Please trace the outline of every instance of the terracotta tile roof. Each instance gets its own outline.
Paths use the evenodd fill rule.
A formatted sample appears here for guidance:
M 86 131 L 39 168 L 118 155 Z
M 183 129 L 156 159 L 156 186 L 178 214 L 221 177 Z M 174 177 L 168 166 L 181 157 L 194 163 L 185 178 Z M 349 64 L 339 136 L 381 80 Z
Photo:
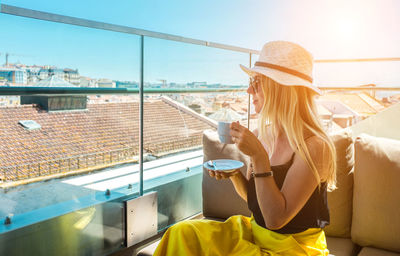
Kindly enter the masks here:
M 87 111 L 47 112 L 42 110 L 34 105 L 28 105 L 12 107 L 0 107 L 0 176 L 7 180 L 13 180 L 52 173 L 62 172 L 130 159 L 138 155 L 139 117 L 139 106 L 137 102 L 125 102 L 121 103 L 88 104 Z M 214 128 L 206 122 L 189 113 L 182 111 L 160 100 L 144 103 L 144 151 L 155 156 L 201 146 L 203 130 Z M 21 120 L 33 120 L 41 125 L 41 129 L 33 130 L 28 130 L 17 123 Z
M 337 100 L 343 103 L 353 110 L 362 115 L 371 115 L 375 114 L 384 109 L 384 107 L 382 103 L 368 95 L 364 93 L 332 93 L 320 96 L 319 99 Z
M 248 103 L 246 102 L 236 102 L 231 104 L 228 106 L 236 112 L 241 114 L 245 114 L 247 113 Z

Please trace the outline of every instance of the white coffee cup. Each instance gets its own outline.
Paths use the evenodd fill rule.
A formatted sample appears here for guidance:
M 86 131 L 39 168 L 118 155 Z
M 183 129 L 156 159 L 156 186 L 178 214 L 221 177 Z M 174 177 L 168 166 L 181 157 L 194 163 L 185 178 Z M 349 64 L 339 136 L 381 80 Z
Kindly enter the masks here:
M 230 126 L 231 122 L 218 121 L 218 132 L 219 138 L 221 142 L 221 143 L 228 144 L 232 144 L 234 143 L 231 135 L 230 134 Z

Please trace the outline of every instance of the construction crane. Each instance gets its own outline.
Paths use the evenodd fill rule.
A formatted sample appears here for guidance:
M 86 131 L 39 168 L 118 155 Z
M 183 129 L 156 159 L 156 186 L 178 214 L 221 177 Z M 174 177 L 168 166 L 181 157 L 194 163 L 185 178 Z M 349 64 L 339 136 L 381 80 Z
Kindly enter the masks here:
M 11 54 L 7 52 L 5 54 L 4 52 L 5 58 L 5 66 L 8 66 L 8 59 L 10 55 L 14 55 L 15 54 Z M 1 56 L 1 52 L 0 54 Z
M 17 54 L 5 52 L 3 53 L 5 56 L 5 66 L 6 66 L 10 65 L 8 64 L 8 60 L 9 56 L 13 56 L 26 57 L 33 57 L 28 55 Z M 0 55 L 2 54 L 0 51 Z
M 159 82 L 160 80 L 163 84 L 163 86 L 161 87 L 166 88 L 167 80 L 163 79 L 158 79 Z

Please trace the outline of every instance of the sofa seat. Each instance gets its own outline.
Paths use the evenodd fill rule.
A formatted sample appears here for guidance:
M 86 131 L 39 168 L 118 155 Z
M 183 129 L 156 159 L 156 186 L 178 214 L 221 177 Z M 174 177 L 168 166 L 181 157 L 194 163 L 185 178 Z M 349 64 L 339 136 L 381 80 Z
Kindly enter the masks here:
M 328 248 L 330 252 L 329 256 L 349 256 L 356 255 L 355 253 L 357 248 L 355 244 L 353 244 L 351 240 L 346 238 L 327 237 L 327 240 Z M 159 239 L 141 250 L 140 251 L 137 255 L 138 256 L 152 256 L 154 252 L 160 241 L 160 239 Z M 376 251 L 377 253 L 381 252 L 383 251 L 371 248 L 365 248 L 367 249 L 371 249 L 375 254 L 366 254 L 363 256 L 373 256 L 377 255 L 390 256 L 400 255 L 400 254 L 394 254 L 389 252 L 389 254 L 376 254 Z M 367 253 L 369 253 L 369 250 L 367 250 Z M 386 253 L 384 250 L 383 252 Z
M 349 256 L 356 255 L 357 250 L 358 246 L 357 246 L 352 242 L 350 238 L 342 238 L 326 236 L 328 248 L 330 253 L 329 256 Z
M 399 217 L 400 185 L 400 141 L 370 136 L 366 134 L 361 134 L 353 141 L 350 131 L 343 130 L 339 133 L 331 135 L 336 148 L 337 158 L 337 181 L 338 189 L 328 193 L 328 202 L 330 210 L 331 222 L 324 230 L 327 237 L 328 248 L 331 256 L 400 256 L 400 221 Z M 215 217 L 221 219 L 225 219 L 238 214 L 246 216 L 250 215 L 246 202 L 238 196 L 229 180 L 216 180 L 208 175 L 208 171 L 204 171 L 202 187 L 203 209 L 203 214 L 206 218 Z M 204 131 L 203 140 L 204 162 L 214 159 L 235 159 L 244 162 L 245 166 L 240 170 L 245 174 L 247 161 L 245 156 L 232 145 L 226 145 L 220 144 L 216 131 Z M 151 253 L 139 255 L 151 255 Z
M 154 242 L 142 249 L 138 252 L 137 256 L 152 256 L 157 247 L 161 240 L 160 238 L 159 240 L 158 240 Z
M 380 249 L 378 249 L 370 247 L 363 247 L 358 256 L 400 256 L 400 253 L 397 253 L 384 250 Z

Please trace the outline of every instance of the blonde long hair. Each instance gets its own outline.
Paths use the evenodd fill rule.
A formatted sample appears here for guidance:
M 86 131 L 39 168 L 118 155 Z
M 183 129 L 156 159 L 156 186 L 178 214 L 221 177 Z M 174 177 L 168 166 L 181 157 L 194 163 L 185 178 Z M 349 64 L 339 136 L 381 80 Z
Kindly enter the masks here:
M 264 97 L 264 103 L 259 118 L 258 127 L 260 138 L 266 141 L 268 150 L 271 154 L 273 152 L 276 139 L 279 131 L 280 126 L 286 134 L 291 148 L 303 158 L 309 166 L 320 186 L 320 177 L 316 167 L 311 157 L 305 140 L 304 133 L 307 130 L 320 138 L 324 141 L 324 150 L 328 150 L 328 159 L 324 159 L 324 163 L 328 165 L 329 174 L 327 179 L 328 189 L 333 191 L 336 187 L 336 153 L 334 145 L 331 139 L 324 130 L 317 113 L 314 98 L 315 93 L 303 86 L 287 86 L 281 85 L 262 74 L 261 78 Z M 267 134 L 266 124 L 271 125 L 270 133 Z

